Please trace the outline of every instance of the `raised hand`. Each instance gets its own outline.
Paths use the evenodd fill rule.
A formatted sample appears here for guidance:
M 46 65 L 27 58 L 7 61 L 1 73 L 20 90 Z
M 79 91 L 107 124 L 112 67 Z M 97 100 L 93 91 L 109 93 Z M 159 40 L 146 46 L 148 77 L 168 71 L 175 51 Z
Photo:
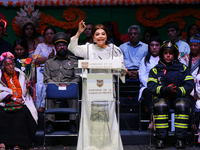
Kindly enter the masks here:
M 86 26 L 84 21 L 82 20 L 83 21 L 79 22 L 78 29 L 79 34 L 80 34 L 85 30 Z

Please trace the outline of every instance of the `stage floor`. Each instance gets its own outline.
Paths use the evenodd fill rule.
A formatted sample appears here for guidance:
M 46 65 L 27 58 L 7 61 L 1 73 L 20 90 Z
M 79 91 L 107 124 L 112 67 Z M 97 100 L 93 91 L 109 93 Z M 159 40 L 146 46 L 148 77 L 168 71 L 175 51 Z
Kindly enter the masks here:
M 149 145 L 124 145 L 124 150 L 156 150 L 156 148 L 150 148 Z M 48 150 L 76 150 L 76 146 L 66 146 L 68 147 L 59 146 L 51 147 L 47 146 L 45 149 Z M 187 147 L 183 150 L 198 150 L 200 149 L 199 145 L 198 147 Z M 178 150 L 174 147 L 170 146 L 168 147 L 167 147 L 163 150 Z M 33 149 L 39 150 L 44 149 L 43 147 L 36 147 Z

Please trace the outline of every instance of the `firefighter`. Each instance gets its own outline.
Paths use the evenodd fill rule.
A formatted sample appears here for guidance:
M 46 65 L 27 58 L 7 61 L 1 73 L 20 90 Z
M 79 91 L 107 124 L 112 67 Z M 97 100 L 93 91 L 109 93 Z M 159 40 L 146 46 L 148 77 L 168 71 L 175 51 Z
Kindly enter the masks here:
M 156 134 L 157 138 L 156 147 L 158 149 L 164 149 L 164 142 L 168 134 L 168 127 L 169 129 L 168 120 L 168 116 L 170 108 L 175 109 L 175 130 L 176 144 L 176 148 L 185 148 L 185 142 L 186 138 L 189 119 L 189 114 L 191 111 L 190 101 L 188 97 L 194 86 L 194 80 L 190 73 L 190 70 L 183 64 L 178 61 L 178 55 L 179 51 L 177 45 L 171 41 L 167 41 L 161 46 L 159 54 L 160 59 L 158 64 L 153 68 L 150 71 L 147 86 L 154 96 L 153 105 L 152 103 L 153 112 L 155 120 Z

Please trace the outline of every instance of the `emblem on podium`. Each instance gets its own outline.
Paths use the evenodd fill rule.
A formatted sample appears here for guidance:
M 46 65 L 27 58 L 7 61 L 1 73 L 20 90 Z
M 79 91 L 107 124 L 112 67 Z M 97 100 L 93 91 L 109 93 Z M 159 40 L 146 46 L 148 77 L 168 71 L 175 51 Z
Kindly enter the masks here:
M 97 80 L 97 85 L 98 87 L 102 87 L 103 85 L 103 80 Z

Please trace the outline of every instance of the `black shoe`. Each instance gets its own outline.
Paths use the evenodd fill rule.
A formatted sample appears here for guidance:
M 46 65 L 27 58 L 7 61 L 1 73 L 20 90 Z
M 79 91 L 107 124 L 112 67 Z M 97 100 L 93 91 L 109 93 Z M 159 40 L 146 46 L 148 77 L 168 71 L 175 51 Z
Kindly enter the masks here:
M 177 149 L 181 149 L 186 147 L 185 146 L 184 139 L 177 139 L 176 141 L 176 145 L 175 145 Z
M 164 149 L 164 139 L 157 139 L 156 148 L 157 149 Z
M 69 132 L 72 133 L 77 133 L 77 130 L 75 125 L 71 124 L 70 124 L 69 128 Z
M 53 133 L 54 131 L 54 127 L 53 122 L 48 121 L 46 124 L 47 124 L 46 129 L 46 133 Z

